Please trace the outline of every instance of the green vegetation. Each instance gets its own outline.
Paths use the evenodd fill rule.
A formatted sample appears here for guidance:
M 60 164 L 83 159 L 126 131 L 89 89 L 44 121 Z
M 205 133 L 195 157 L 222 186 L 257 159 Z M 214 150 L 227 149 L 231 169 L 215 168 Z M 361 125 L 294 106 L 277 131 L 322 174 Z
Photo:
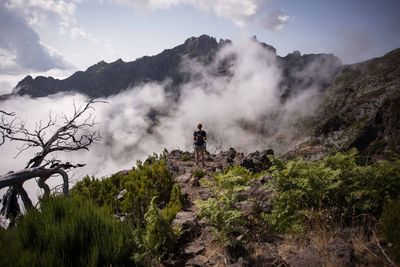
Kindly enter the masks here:
M 393 258 L 400 262 L 400 234 L 398 226 L 400 222 L 400 161 L 379 161 L 368 165 L 354 150 L 346 153 L 337 153 L 317 161 L 306 161 L 299 159 L 284 161 L 271 157 L 273 165 L 267 172 L 254 174 L 242 167 L 235 166 L 216 174 L 212 180 L 199 169 L 193 169 L 192 175 L 201 179 L 199 183 L 210 191 L 208 200 L 197 200 L 198 213 L 215 231 L 216 235 L 223 244 L 230 247 L 243 246 L 248 242 L 256 242 L 277 233 L 307 233 L 317 230 L 318 223 L 328 229 L 329 224 L 354 227 L 370 227 L 363 219 L 368 218 L 369 222 L 375 223 L 380 219 L 380 231 L 391 245 Z M 152 266 L 157 265 L 177 249 L 177 242 L 182 229 L 172 227 L 172 221 L 182 208 L 182 198 L 178 184 L 174 183 L 163 156 L 154 155 L 144 162 L 138 162 L 137 167 L 129 171 L 121 172 L 101 180 L 86 177 L 72 188 L 70 197 L 53 197 L 41 199 L 38 209 L 32 209 L 19 219 L 16 229 L 0 230 L 0 266 L 25 266 L 29 264 L 35 266 L 124 266 L 129 265 Z M 124 223 L 115 218 L 124 217 Z
M 325 210 L 342 222 L 350 222 L 360 215 L 370 215 L 378 219 L 387 200 L 396 199 L 400 194 L 400 162 L 379 161 L 371 165 L 363 166 L 357 163 L 357 154 L 354 150 L 347 153 L 338 153 L 313 162 L 299 159 L 285 162 L 274 159 L 273 181 L 277 196 L 274 201 L 274 208 L 272 213 L 264 217 L 278 232 L 303 230 L 308 219 Z
M 100 180 L 94 178 L 86 177 L 71 189 L 70 197 L 51 197 L 40 200 L 40 209 L 29 210 L 18 222 L 18 226 L 14 229 L 0 231 L 1 246 L 10 242 L 6 249 L 0 251 L 0 266 L 26 266 L 28 263 L 35 266 L 122 266 L 143 265 L 148 266 L 153 265 L 155 261 L 162 260 L 165 255 L 174 250 L 176 241 L 179 236 L 180 231 L 171 227 L 171 223 L 175 216 L 182 208 L 181 193 L 178 185 L 173 182 L 171 174 L 168 170 L 163 156 L 154 155 L 148 158 L 144 163 L 138 162 L 137 167 L 127 172 L 121 172 Z M 119 216 L 124 216 L 124 223 L 117 219 L 114 213 Z M 118 196 L 123 189 L 123 196 Z M 8 255 L 14 255 L 11 260 Z
M 92 201 L 101 207 L 105 207 L 113 211 L 117 211 L 120 213 L 127 214 L 129 220 L 136 227 L 143 227 L 145 224 L 145 214 L 149 207 L 151 201 L 155 196 L 157 199 L 157 205 L 164 203 L 168 203 L 174 183 L 171 175 L 166 166 L 165 159 L 161 156 L 155 155 L 150 157 L 143 163 L 139 161 L 137 167 L 125 173 L 117 173 L 108 178 L 100 180 L 93 178 L 86 177 L 72 188 L 71 195 L 84 198 Z M 124 188 L 126 191 L 121 200 L 117 200 L 117 196 Z
M 19 239 L 18 238 L 18 234 L 16 229 L 10 229 L 6 230 L 4 229 L 0 229 L 0 266 L 8 266 L 23 267 L 33 265 L 34 256 L 28 251 L 23 248 Z
M 383 233 L 387 241 L 389 241 L 392 245 L 391 249 L 397 262 L 400 262 L 400 205 L 400 200 L 390 202 L 385 205 L 381 220 L 382 228 Z
M 199 179 L 204 177 L 205 176 L 205 172 L 202 169 L 198 168 L 193 168 L 191 172 L 192 176 Z
M 138 162 L 137 167 L 126 173 L 117 173 L 108 178 L 102 180 L 86 177 L 71 190 L 71 195 L 84 198 L 93 201 L 99 206 L 125 215 L 127 219 L 131 224 L 135 232 L 135 240 L 138 250 L 134 255 L 135 260 L 148 266 L 153 258 L 160 259 L 168 252 L 174 249 L 174 243 L 176 242 L 179 232 L 171 228 L 171 223 L 177 212 L 181 211 L 181 196 L 179 186 L 173 182 L 172 176 L 167 167 L 163 156 L 153 155 L 147 159 L 144 163 Z M 126 190 L 121 200 L 117 200 L 117 196 L 122 189 Z M 165 207 L 161 209 L 158 207 Z
M 181 157 L 180 159 L 183 161 L 189 161 L 191 158 L 191 156 L 189 152 L 184 152 Z
M 30 209 L 20 221 L 17 228 L 7 231 L 2 231 L 1 237 L 2 241 L 7 241 L 7 245 L 1 252 L 1 261 L 10 261 L 6 266 L 23 266 L 27 264 L 35 266 L 104 266 L 113 265 L 118 266 L 130 263 L 131 252 L 135 250 L 133 242 L 133 234 L 129 225 L 120 222 L 105 211 L 86 201 L 62 197 L 51 197 L 41 201 L 40 209 Z
M 235 166 L 220 174 L 216 174 L 213 180 L 201 179 L 201 185 L 209 189 L 213 196 L 206 200 L 200 200 L 195 203 L 199 208 L 199 216 L 206 218 L 208 222 L 214 229 L 221 242 L 225 244 L 231 244 L 234 240 L 234 236 L 245 232 L 245 226 L 251 223 L 236 205 L 238 201 L 238 194 L 249 188 L 249 183 L 252 179 L 256 179 L 258 176 L 253 174 L 244 168 L 243 167 Z
M 177 240 L 180 235 L 180 229 L 175 229 L 170 226 L 171 222 L 175 217 L 176 213 L 181 209 L 180 192 L 178 187 L 176 186 L 171 197 L 171 201 L 169 202 L 167 207 L 161 210 L 157 206 L 155 197 L 151 202 L 149 208 L 145 216 L 146 226 L 142 231 L 140 228 L 138 232 L 143 232 L 137 236 L 140 239 L 138 243 L 141 249 L 140 252 L 134 255 L 136 262 L 143 263 L 151 266 L 155 256 L 158 260 L 163 258 L 166 253 L 173 251 Z
M 224 246 L 231 246 L 242 245 L 246 242 L 256 242 L 260 239 L 279 233 L 283 234 L 288 233 L 306 234 L 312 231 L 318 231 L 320 226 L 327 231 L 336 227 L 363 227 L 369 233 L 369 227 L 373 227 L 381 216 L 382 231 L 387 239 L 393 246 L 393 253 L 399 252 L 400 240 L 399 232 L 400 218 L 400 201 L 391 201 L 400 198 L 400 161 L 379 161 L 369 165 L 363 165 L 364 161 L 354 150 L 346 153 L 337 153 L 317 161 L 306 161 L 299 159 L 284 161 L 271 157 L 273 165 L 266 174 L 272 178 L 263 184 L 256 181 L 261 174 L 255 175 L 240 167 L 235 167 L 227 170 L 223 173 L 215 175 L 214 179 L 201 179 L 201 185 L 209 189 L 212 197 L 197 202 L 199 213 L 214 229 Z M 254 187 L 272 197 L 272 208 L 270 212 L 257 209 L 257 201 L 263 201 L 252 195 Z

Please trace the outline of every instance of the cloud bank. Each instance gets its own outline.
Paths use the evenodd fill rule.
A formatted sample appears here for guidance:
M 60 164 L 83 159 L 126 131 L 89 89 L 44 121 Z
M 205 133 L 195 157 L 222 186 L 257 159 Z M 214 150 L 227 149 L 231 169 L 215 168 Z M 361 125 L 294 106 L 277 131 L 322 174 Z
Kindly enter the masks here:
M 46 71 L 54 68 L 65 69 L 69 66 L 62 57 L 61 55 L 41 42 L 37 33 L 28 25 L 24 19 L 7 9 L 4 2 L 0 2 L 0 57 L 0 74 L 16 74 L 29 71 Z
M 109 0 L 116 3 L 129 6 L 134 8 L 138 10 L 148 10 L 153 11 L 157 9 L 169 9 L 175 6 L 181 5 L 185 5 L 192 6 L 203 11 L 209 12 L 214 14 L 218 16 L 230 19 L 237 24 L 241 25 L 247 20 L 251 17 L 255 15 L 258 9 L 259 5 L 259 1 L 255 0 Z
M 289 16 L 284 14 L 282 10 L 278 9 L 274 9 L 276 10 L 272 10 L 265 15 L 260 21 L 261 26 L 269 30 L 274 31 L 281 31 L 283 28 L 288 22 L 290 17 Z
M 169 9 L 181 5 L 191 6 L 202 11 L 214 14 L 214 15 L 231 20 L 238 26 L 243 26 L 257 16 L 261 8 L 271 2 L 270 0 L 109 0 L 109 2 L 118 4 L 128 6 L 140 11 L 153 11 L 159 9 Z M 282 11 L 278 14 L 274 11 L 266 16 L 274 16 L 266 19 L 275 23 L 277 19 L 281 29 L 286 22 L 287 22 L 288 16 L 284 15 Z
M 182 69 L 190 72 L 195 79 L 185 84 L 180 88 L 181 96 L 178 101 L 172 99 L 164 92 L 168 83 L 147 83 L 106 99 L 107 104 L 97 104 L 95 112 L 98 127 L 103 137 L 101 142 L 95 145 L 87 152 L 57 154 L 57 157 L 78 163 L 87 163 L 87 167 L 79 171 L 78 177 L 85 174 L 105 175 L 134 166 L 137 159 L 143 159 L 154 152 L 160 153 L 165 147 L 169 150 L 176 149 L 192 150 L 193 132 L 198 122 L 202 122 L 208 134 L 208 150 L 212 152 L 233 147 L 245 152 L 249 152 L 259 149 L 273 148 L 277 152 L 282 152 L 305 136 L 302 126 L 302 121 L 312 115 L 317 102 L 317 91 L 312 88 L 301 93 L 291 100 L 281 103 L 279 84 L 281 77 L 281 72 L 275 61 L 275 56 L 255 42 L 249 40 L 235 45 L 229 45 L 222 49 L 213 63 L 209 67 L 187 59 L 182 62 Z M 35 127 L 35 122 L 47 120 L 50 111 L 54 114 L 71 112 L 73 100 L 78 106 L 84 104 L 87 99 L 81 95 L 55 95 L 50 97 L 33 99 L 25 97 L 17 97 L 2 102 L 3 109 L 17 114 L 29 123 L 30 127 Z M 22 168 L 28 159 L 33 156 L 34 151 L 26 152 L 16 159 L 11 158 L 16 154 L 16 143 L 8 143 L 0 147 L 2 158 L 1 173 Z M 233 56 L 235 60 L 228 69 L 230 76 L 216 76 L 215 71 L 223 61 Z

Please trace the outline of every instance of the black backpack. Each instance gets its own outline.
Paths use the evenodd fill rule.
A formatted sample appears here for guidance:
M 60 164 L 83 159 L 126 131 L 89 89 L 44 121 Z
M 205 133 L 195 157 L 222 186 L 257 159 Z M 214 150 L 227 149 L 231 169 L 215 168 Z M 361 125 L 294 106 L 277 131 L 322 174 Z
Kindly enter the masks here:
M 206 134 L 204 131 L 200 130 L 198 131 L 197 131 L 194 133 L 196 142 L 196 144 L 199 144 L 200 145 L 205 143 L 204 138 Z

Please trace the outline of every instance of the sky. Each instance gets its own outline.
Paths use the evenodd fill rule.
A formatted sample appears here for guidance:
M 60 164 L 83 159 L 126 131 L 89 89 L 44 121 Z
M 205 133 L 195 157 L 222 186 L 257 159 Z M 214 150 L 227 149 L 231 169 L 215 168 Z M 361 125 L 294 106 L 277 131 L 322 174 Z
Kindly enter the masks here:
M 301 53 L 332 53 L 338 56 L 345 64 L 357 62 L 382 55 L 400 46 L 400 0 L 322 0 L 318 1 L 306 0 L 0 0 L 0 94 L 9 93 L 19 80 L 29 74 L 33 76 L 41 75 L 64 78 L 78 70 L 83 70 L 100 61 L 112 62 L 120 58 L 127 62 L 146 55 L 153 55 L 180 44 L 190 37 L 207 34 L 217 38 L 236 40 L 256 35 L 259 40 L 276 47 L 278 55 L 283 56 L 298 49 Z

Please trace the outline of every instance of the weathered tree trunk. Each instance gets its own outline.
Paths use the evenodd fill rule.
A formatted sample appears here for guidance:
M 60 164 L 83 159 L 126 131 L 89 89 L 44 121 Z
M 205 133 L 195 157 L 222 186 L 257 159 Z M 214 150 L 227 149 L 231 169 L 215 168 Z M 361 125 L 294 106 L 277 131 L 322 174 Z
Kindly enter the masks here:
M 28 168 L 14 173 L 9 173 L 0 177 L 0 189 L 9 186 L 17 186 L 30 179 L 38 177 L 49 177 L 54 174 L 58 174 L 62 176 L 63 180 L 63 194 L 68 196 L 69 190 L 69 186 L 68 175 L 63 169 L 57 168 L 51 169 L 53 168 Z

